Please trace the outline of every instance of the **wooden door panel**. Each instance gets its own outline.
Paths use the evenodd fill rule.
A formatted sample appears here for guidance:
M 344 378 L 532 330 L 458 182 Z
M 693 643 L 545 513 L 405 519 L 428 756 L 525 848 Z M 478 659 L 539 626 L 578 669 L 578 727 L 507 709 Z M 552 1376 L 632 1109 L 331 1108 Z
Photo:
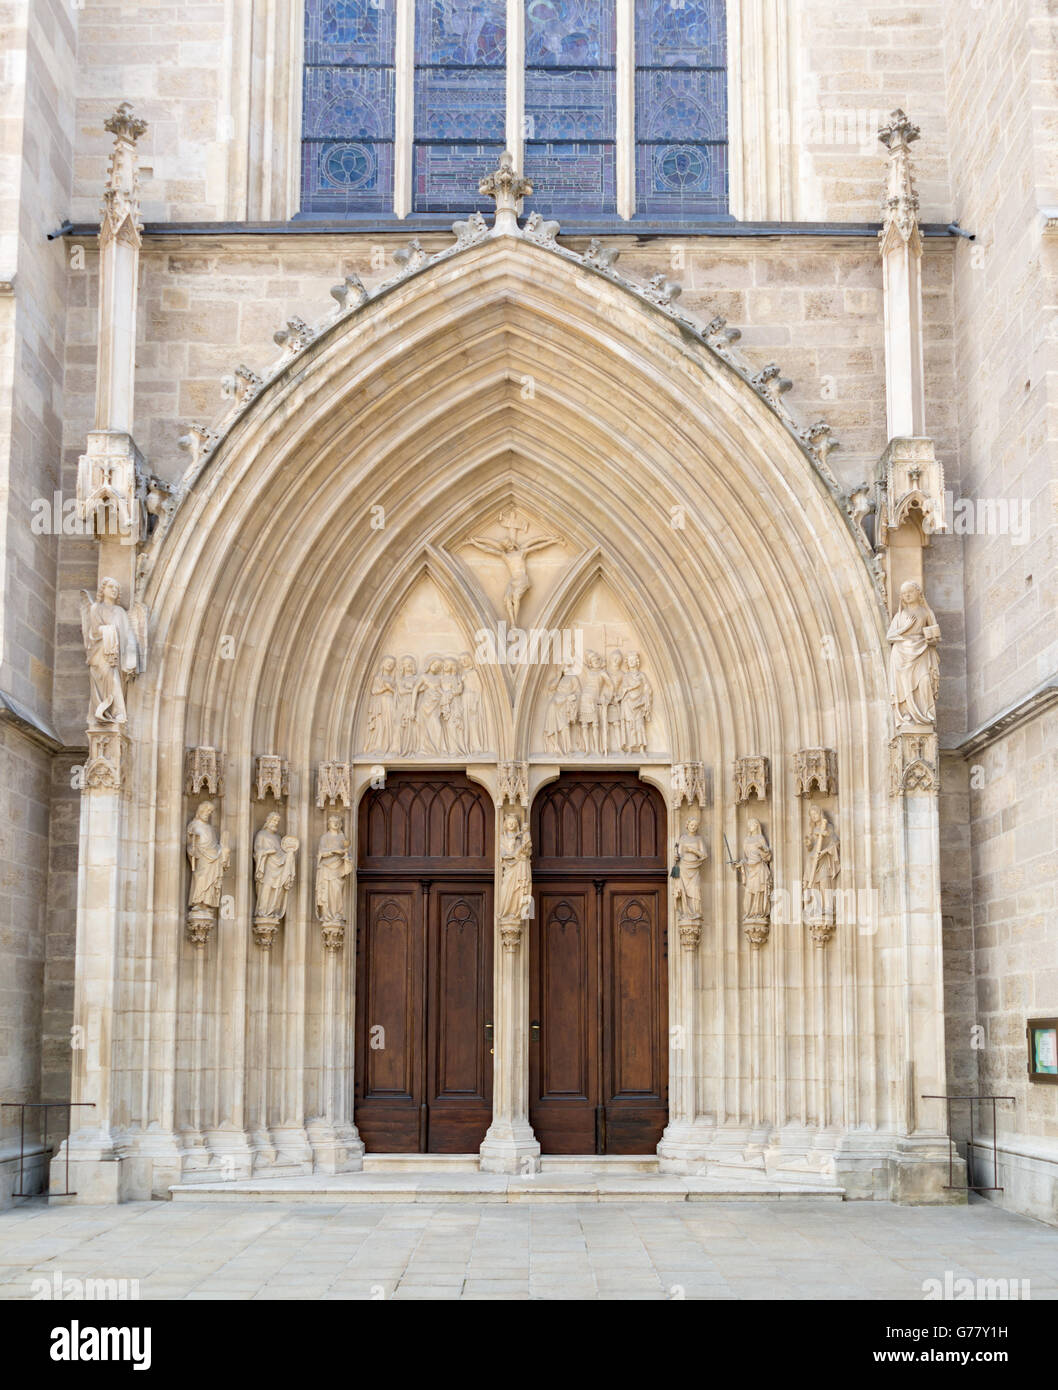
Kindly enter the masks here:
M 432 885 L 430 911 L 430 981 L 428 1011 L 428 1150 L 432 1152 L 463 1153 L 477 1150 L 491 1121 L 492 1093 L 492 1050 L 484 1028 L 492 1019 L 492 885 L 447 883 Z
M 357 1124 L 369 1149 L 396 1152 L 417 1151 L 419 1144 L 421 1075 L 422 953 L 422 899 L 418 885 L 365 886 L 360 893 L 358 960 L 359 996 L 357 1000 Z
M 594 1152 L 598 1082 L 597 1011 L 597 937 L 594 908 L 595 892 L 589 883 L 552 884 L 538 892 L 532 928 L 538 964 L 531 993 L 531 1017 L 541 1025 L 531 1045 L 531 1095 L 536 1098 L 529 1118 L 545 1153 Z
M 652 1153 L 659 1141 L 667 1119 L 667 965 L 664 937 L 665 888 L 643 884 L 610 884 L 606 887 L 604 902 L 605 941 L 603 954 L 609 958 L 602 974 L 606 991 L 604 1045 L 607 1068 L 604 1091 L 607 1153 Z

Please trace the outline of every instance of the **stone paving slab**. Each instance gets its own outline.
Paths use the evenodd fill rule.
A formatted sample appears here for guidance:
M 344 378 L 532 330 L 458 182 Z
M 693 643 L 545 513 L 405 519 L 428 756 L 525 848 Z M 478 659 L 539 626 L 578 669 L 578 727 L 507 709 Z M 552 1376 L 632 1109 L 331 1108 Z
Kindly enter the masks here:
M 978 1200 L 963 1208 L 903 1208 L 881 1203 L 731 1201 L 721 1208 L 687 1202 L 429 1203 L 422 1199 L 403 1203 L 218 1202 L 134 1203 L 112 1207 L 52 1207 L 35 1200 L 0 1215 L 0 1301 L 39 1298 L 41 1284 L 68 1281 L 66 1297 L 84 1297 L 86 1280 L 123 1280 L 146 1300 L 584 1300 L 829 1300 L 924 1299 L 924 1280 L 1017 1280 L 1032 1300 L 1058 1300 L 1058 1230 Z

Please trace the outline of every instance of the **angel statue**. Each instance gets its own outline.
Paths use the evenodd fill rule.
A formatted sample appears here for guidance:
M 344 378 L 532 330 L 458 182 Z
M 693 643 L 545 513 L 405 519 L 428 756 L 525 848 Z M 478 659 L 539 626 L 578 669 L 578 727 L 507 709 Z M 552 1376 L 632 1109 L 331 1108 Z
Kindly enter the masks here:
M 122 605 L 120 585 L 112 578 L 106 577 L 101 580 L 94 602 L 88 591 L 82 590 L 80 602 L 81 626 L 90 678 L 91 697 L 89 719 L 92 725 L 127 723 L 126 694 L 128 680 L 143 672 L 146 666 L 147 638 L 146 609 L 136 602 L 128 612 Z

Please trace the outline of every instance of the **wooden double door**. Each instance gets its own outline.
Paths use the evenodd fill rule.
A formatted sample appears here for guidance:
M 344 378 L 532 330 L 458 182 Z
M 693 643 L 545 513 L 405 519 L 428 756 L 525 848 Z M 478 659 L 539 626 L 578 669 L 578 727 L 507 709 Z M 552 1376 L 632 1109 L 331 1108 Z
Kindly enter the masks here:
M 666 808 L 657 793 L 630 774 L 599 774 L 592 776 L 565 774 L 540 792 L 533 814 L 535 916 L 530 931 L 530 1120 L 544 1154 L 650 1154 L 656 1149 L 668 1117 Z
M 493 881 L 493 810 L 483 793 L 458 774 L 391 774 L 384 789 L 367 793 L 360 820 L 355 1067 L 355 1119 L 365 1147 L 370 1152 L 473 1153 L 479 1148 L 492 1117 Z

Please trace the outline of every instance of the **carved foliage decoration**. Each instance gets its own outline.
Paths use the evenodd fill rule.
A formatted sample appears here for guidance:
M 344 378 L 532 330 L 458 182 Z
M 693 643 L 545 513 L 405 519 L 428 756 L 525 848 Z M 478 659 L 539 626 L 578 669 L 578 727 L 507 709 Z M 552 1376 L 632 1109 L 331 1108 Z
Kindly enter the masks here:
M 736 802 L 741 805 L 754 797 L 762 801 L 768 799 L 769 789 L 769 762 L 767 757 L 762 755 L 753 755 L 736 759 L 734 765 L 734 785 Z
M 812 748 L 797 751 L 793 756 L 796 794 L 801 797 L 810 796 L 814 790 L 823 796 L 832 795 L 836 789 L 836 754 L 833 750 L 825 748 Z

